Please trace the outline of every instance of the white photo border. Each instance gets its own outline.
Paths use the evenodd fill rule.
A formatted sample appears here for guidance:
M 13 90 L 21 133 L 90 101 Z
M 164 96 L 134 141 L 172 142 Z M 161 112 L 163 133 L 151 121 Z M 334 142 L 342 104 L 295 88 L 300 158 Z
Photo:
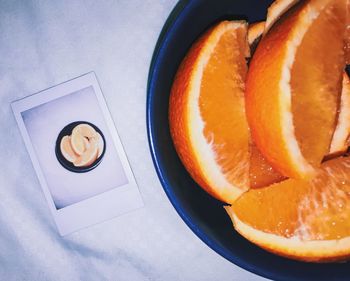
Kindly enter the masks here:
M 125 153 L 115 127 L 96 76 L 93 71 L 35 94 L 14 102 L 11 105 L 24 142 L 29 154 L 51 212 L 53 216 L 60 234 L 65 235 L 78 230 L 112 218 L 136 209 L 143 207 L 143 201 Z M 126 175 L 128 183 L 79 202 L 73 204 L 57 210 L 33 146 L 23 119 L 21 113 L 32 108 L 65 96 L 91 86 L 92 86 L 96 96 L 119 157 Z

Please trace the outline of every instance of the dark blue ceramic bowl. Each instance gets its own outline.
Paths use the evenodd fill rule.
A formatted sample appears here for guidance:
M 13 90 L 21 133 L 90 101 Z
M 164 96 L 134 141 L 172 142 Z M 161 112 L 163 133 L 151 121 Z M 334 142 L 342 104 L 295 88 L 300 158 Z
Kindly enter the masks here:
M 185 222 L 199 238 L 215 251 L 233 263 L 249 271 L 274 280 L 350 280 L 350 264 L 346 263 L 320 264 L 302 263 L 276 256 L 261 249 L 241 237 L 233 228 L 230 220 L 223 209 L 222 204 L 205 193 L 191 178 L 181 163 L 174 149 L 169 130 L 168 121 L 168 104 L 169 94 L 174 76 L 181 61 L 189 48 L 196 38 L 211 25 L 219 20 L 226 19 L 246 19 L 252 22 L 265 19 L 267 6 L 272 2 L 268 0 L 191 0 L 189 1 L 180 1 L 174 9 L 165 24 L 156 46 L 150 70 L 148 84 L 147 111 L 147 124 L 150 147 L 155 167 L 162 185 L 169 199 L 179 214 Z

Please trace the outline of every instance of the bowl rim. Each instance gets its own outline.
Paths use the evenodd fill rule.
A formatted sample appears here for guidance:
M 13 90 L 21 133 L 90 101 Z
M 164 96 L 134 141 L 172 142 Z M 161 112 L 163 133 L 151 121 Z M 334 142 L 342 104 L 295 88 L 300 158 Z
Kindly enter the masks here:
M 197 237 L 218 254 L 234 264 L 252 273 L 271 279 L 281 278 L 282 277 L 250 264 L 231 254 L 232 253 L 209 238 L 194 222 L 185 212 L 173 192 L 164 175 L 164 170 L 158 160 L 159 153 L 154 144 L 154 125 L 151 121 L 153 113 L 154 87 L 156 83 L 155 78 L 157 75 L 159 64 L 159 59 L 163 54 L 167 46 L 168 40 L 172 35 L 177 26 L 181 23 L 181 19 L 184 18 L 191 9 L 198 1 L 184 0 L 179 0 L 170 13 L 161 31 L 154 49 L 149 70 L 147 84 L 146 115 L 146 120 L 147 136 L 152 159 L 157 175 L 166 194 L 169 200 L 186 225 L 192 230 Z

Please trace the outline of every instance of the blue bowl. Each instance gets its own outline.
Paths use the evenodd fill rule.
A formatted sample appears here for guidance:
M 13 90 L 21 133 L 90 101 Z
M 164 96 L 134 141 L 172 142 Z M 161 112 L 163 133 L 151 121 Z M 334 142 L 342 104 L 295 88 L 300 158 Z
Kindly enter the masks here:
M 169 199 L 180 216 L 196 235 L 211 248 L 226 259 L 247 270 L 262 276 L 276 280 L 350 280 L 350 265 L 346 263 L 318 264 L 298 262 L 277 256 L 263 250 L 241 237 L 233 228 L 230 220 L 222 207 L 222 203 L 214 199 L 204 192 L 191 178 L 183 166 L 175 151 L 170 135 L 168 123 L 168 109 L 169 95 L 173 79 L 179 65 L 187 51 L 200 34 L 217 21 L 225 19 L 246 19 L 251 22 L 265 19 L 267 8 L 272 1 L 264 0 L 191 0 L 189 1 L 180 1 L 170 15 L 163 28 L 155 49 L 149 73 L 147 104 L 147 125 L 150 149 L 158 176 Z

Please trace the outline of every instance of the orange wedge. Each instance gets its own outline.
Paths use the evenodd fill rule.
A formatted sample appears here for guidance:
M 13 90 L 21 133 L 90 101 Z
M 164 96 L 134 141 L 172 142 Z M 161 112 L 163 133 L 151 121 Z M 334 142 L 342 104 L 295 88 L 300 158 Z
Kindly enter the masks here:
M 261 38 L 265 28 L 265 22 L 263 21 L 259 22 L 258 22 L 250 24 L 248 28 L 248 36 L 247 36 L 250 49 L 250 57 L 252 56 Z
M 340 106 L 338 116 L 337 125 L 332 140 L 329 153 L 330 155 L 338 155 L 344 153 L 347 149 L 349 145 L 347 140 L 349 139 L 350 131 L 350 87 L 349 78 L 346 72 L 344 70 L 343 77 L 343 81 Z M 252 141 L 250 151 L 251 149 L 250 166 L 250 188 L 258 188 L 267 186 L 274 183 L 279 182 L 287 178 L 276 171 L 265 158 Z M 265 21 L 250 24 L 248 30 L 248 41 L 251 48 L 251 53 L 255 50 L 263 34 L 265 26 Z M 271 15 L 278 16 L 281 16 L 276 13 L 271 13 Z M 281 1 L 278 3 L 286 4 L 287 1 Z M 280 11 L 284 11 L 283 9 L 279 9 Z
M 348 146 L 347 140 L 349 137 L 350 127 L 350 99 L 349 101 L 350 88 L 349 79 L 347 74 L 344 70 L 343 79 L 343 84 L 341 98 L 341 103 L 336 128 L 333 136 L 329 154 L 341 154 L 345 152 Z M 258 188 L 282 181 L 286 178 L 276 171 L 264 157 L 254 143 L 252 142 L 250 164 L 250 188 Z M 262 36 L 281 16 L 284 13 L 297 3 L 297 0 L 277 0 L 272 4 L 268 10 L 267 20 L 250 24 L 248 30 L 248 41 L 252 52 L 255 50 Z
M 71 144 L 70 136 L 64 136 L 61 141 L 60 146 L 60 150 L 62 154 L 66 160 L 72 162 L 76 161 L 76 160 L 78 156 L 73 150 Z
M 310 181 L 291 179 L 260 189 L 252 189 L 244 194 L 230 207 L 225 207 L 233 222 L 235 229 L 247 239 L 261 247 L 280 255 L 300 260 L 321 262 L 341 260 L 350 256 L 350 157 L 341 157 L 324 163 L 315 178 Z
M 178 70 L 171 90 L 169 108 L 169 120 L 171 135 L 176 149 L 184 165 L 195 181 L 204 189 L 218 199 L 228 203 L 232 202 L 243 192 L 248 189 L 249 175 L 249 136 L 244 107 L 244 84 L 247 68 L 245 57 L 248 55 L 249 47 L 247 43 L 247 24 L 242 21 L 223 21 L 209 30 L 195 42 L 182 62 Z
M 336 128 L 332 140 L 328 157 L 331 156 L 343 154 L 349 148 L 350 124 L 350 87 L 349 78 L 346 72 L 343 73 L 343 86 L 341 96 L 341 100 Z M 273 168 L 253 142 L 250 144 L 250 155 L 249 176 L 250 188 L 257 188 L 264 187 L 287 179 Z M 254 35 L 256 38 L 251 42 L 256 42 L 255 40 L 258 39 L 261 34 L 255 33 Z
M 300 1 L 301 0 L 276 0 L 269 6 L 267 14 L 266 21 L 262 21 L 253 23 L 249 25 L 248 32 L 248 41 L 250 46 L 252 46 L 253 45 L 255 41 L 259 41 L 260 38 L 267 33 L 274 23 L 280 19 L 280 17 Z
M 71 141 L 72 147 L 75 153 L 79 155 L 82 155 L 86 149 L 86 142 L 85 138 L 89 139 L 94 137 L 96 136 L 96 132 L 94 128 L 87 124 L 78 124 L 73 130 L 71 136 Z
M 262 22 L 258 22 L 250 24 L 248 28 L 248 42 L 251 47 L 255 42 L 256 41 L 258 41 L 260 36 L 262 36 L 263 33 L 265 29 L 265 21 L 260 21 Z
M 267 186 L 274 183 L 282 181 L 286 178 L 276 171 L 265 158 L 261 153 L 254 143 L 251 140 L 250 149 L 250 155 L 249 176 L 250 188 L 258 188 Z M 248 41 L 250 48 L 252 54 L 253 54 L 264 32 L 265 28 L 265 21 L 261 21 L 249 25 L 248 30 Z M 283 2 L 284 1 L 278 1 Z
M 344 63 L 344 40 L 346 25 L 346 0 L 310 0 L 297 3 L 274 24 L 266 35 L 261 40 L 251 60 L 246 82 L 246 111 L 253 139 L 258 148 L 275 169 L 286 177 L 305 178 L 315 174 L 315 168 L 319 166 L 324 156 L 328 153 L 336 121 L 338 101 L 342 85 L 342 74 Z
M 350 83 L 349 76 L 344 72 L 343 79 L 343 87 L 338 117 L 337 124 L 332 140 L 330 148 L 330 154 L 337 154 L 345 152 L 348 147 L 347 139 L 348 141 L 350 134 Z
M 93 138 L 92 137 L 89 143 L 89 147 L 85 150 L 83 154 L 78 157 L 73 163 L 76 167 L 85 167 L 91 165 L 97 159 L 98 155 L 98 142 L 96 137 Z
M 275 0 L 270 6 L 268 9 L 265 26 L 264 29 L 264 34 L 266 34 L 276 21 L 278 21 L 281 16 L 297 3 L 301 0 Z
M 342 87 L 341 100 L 338 111 L 338 117 L 336 129 L 335 129 L 329 151 L 330 154 L 340 154 L 345 152 L 348 147 L 347 141 L 350 134 L 350 82 L 348 74 L 344 70 L 343 75 L 343 82 Z M 272 170 L 274 169 L 272 168 L 261 154 L 258 149 L 254 146 L 251 150 L 253 166 L 254 166 L 251 170 L 258 172 L 258 175 L 255 176 L 253 171 L 251 186 L 256 187 L 265 186 L 266 182 L 270 184 L 274 183 L 274 174 L 279 178 L 278 173 Z M 248 30 L 248 41 L 252 52 L 255 50 L 262 36 L 265 29 L 266 21 L 261 21 L 249 25 Z M 283 9 L 278 9 L 277 3 L 286 5 L 288 1 L 277 1 L 270 7 L 274 7 L 280 11 L 286 12 Z M 270 16 L 280 17 L 277 12 L 273 13 L 271 12 Z M 349 50 L 350 55 L 350 41 L 346 46 Z M 294 0 L 288 0 L 293 4 L 292 2 L 297 2 Z M 272 176 L 271 180 L 267 179 Z M 263 178 L 265 174 L 267 178 Z M 262 180 L 260 185 L 260 179 Z M 348 30 L 350 30 L 349 26 Z

